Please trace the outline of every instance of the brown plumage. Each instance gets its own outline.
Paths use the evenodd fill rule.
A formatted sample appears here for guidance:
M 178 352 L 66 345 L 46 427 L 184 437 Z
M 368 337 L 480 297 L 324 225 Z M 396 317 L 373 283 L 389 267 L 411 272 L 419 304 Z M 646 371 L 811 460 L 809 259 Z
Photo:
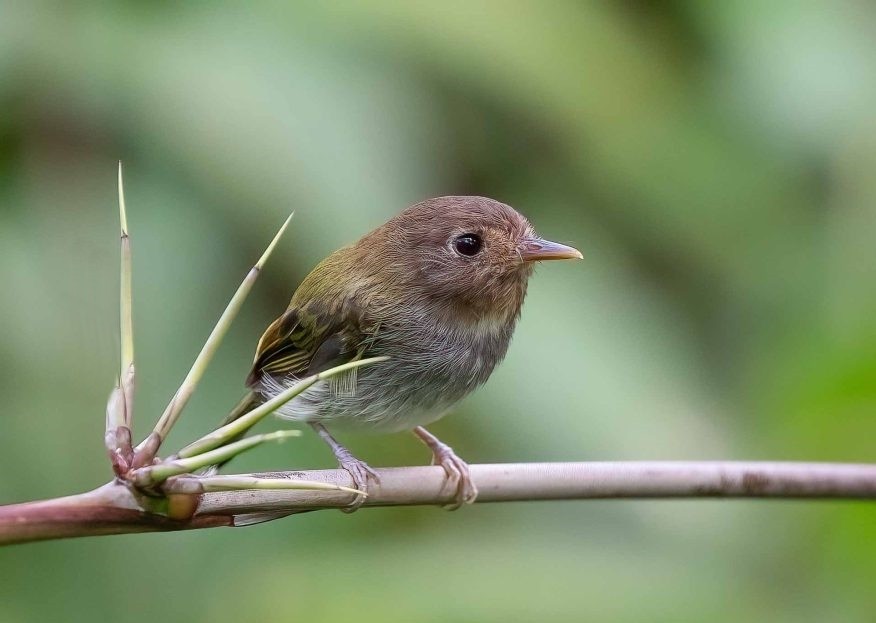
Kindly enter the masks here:
M 311 423 L 330 444 L 360 487 L 369 469 L 336 443 L 322 425 L 386 432 L 414 429 L 432 448 L 437 458 L 460 482 L 460 501 L 470 501 L 474 494 L 463 464 L 450 450 L 419 427 L 441 417 L 449 407 L 485 381 L 504 356 L 518 318 L 535 260 L 581 257 L 577 250 L 538 238 L 527 220 L 507 205 L 483 197 L 440 197 L 415 204 L 355 243 L 328 256 L 301 283 L 284 314 L 272 323 L 260 340 L 248 382 L 254 402 L 269 399 L 300 378 L 357 358 L 385 355 L 390 359 L 313 387 L 278 411 L 282 417 Z

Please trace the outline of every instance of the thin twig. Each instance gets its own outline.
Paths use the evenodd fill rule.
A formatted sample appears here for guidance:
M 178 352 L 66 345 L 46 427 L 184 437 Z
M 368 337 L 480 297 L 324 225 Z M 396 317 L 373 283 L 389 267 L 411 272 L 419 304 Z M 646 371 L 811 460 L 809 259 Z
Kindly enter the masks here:
M 471 476 L 479 492 L 477 503 L 546 500 L 620 498 L 700 498 L 707 497 L 876 499 L 876 464 L 786 463 L 760 462 L 581 462 L 577 463 L 482 464 L 470 465 Z M 365 506 L 414 505 L 443 505 L 453 501 L 454 493 L 441 466 L 376 469 L 381 481 L 370 486 Z M 345 494 L 316 491 L 269 491 L 255 495 L 250 492 L 209 493 L 203 497 L 197 513 L 202 515 L 301 510 L 341 507 L 350 503 L 351 497 Z M 294 477 L 353 487 L 351 476 L 345 470 L 293 471 Z
M 129 467 L 133 459 L 131 432 L 133 417 L 135 376 L 134 355 L 132 285 L 132 256 L 125 202 L 121 162 L 118 164 L 118 190 L 120 238 L 120 372 L 117 384 L 108 401 L 106 412 L 105 445 L 109 453 L 113 469 L 117 476 L 123 475 Z
M 233 421 L 215 430 L 187 446 L 178 452 L 178 456 L 184 458 L 191 457 L 212 450 L 246 432 L 262 419 L 299 395 L 317 382 L 359 367 L 388 360 L 387 356 L 380 356 L 350 362 L 336 366 L 320 373 L 304 378 L 276 396 Z
M 578 463 L 551 463 L 470 465 L 471 475 L 479 491 L 477 503 L 518 501 L 629 498 L 774 498 L 876 500 L 876 464 L 737 462 L 586 462 Z M 89 493 L 52 500 L 0 507 L 0 544 L 58 538 L 252 524 L 252 514 L 270 518 L 308 510 L 339 508 L 349 505 L 354 495 L 342 491 L 290 490 L 253 490 L 212 492 L 201 495 L 171 494 L 164 503 L 168 510 L 159 513 L 162 502 L 136 496 L 123 484 L 111 483 Z M 426 466 L 377 469 L 380 481 L 371 486 L 364 506 L 443 505 L 452 501 L 454 493 L 441 466 Z M 348 487 L 354 486 L 350 475 L 344 470 L 318 470 L 230 476 L 231 479 L 262 477 L 268 479 L 304 480 Z
M 216 475 L 214 476 L 203 476 L 181 477 L 169 481 L 162 489 L 167 493 L 196 493 L 249 490 L 323 490 L 342 491 L 359 496 L 365 496 L 364 492 L 328 482 L 313 481 L 296 478 L 286 478 L 264 477 L 253 475 Z
M 120 160 L 118 168 L 118 193 L 120 224 L 121 267 L 120 296 L 120 332 L 121 338 L 120 385 L 125 397 L 125 425 L 130 429 L 132 425 L 133 409 L 134 371 L 133 305 L 132 294 L 132 253 L 127 218 L 122 171 L 122 164 Z
M 169 459 L 150 466 L 143 467 L 134 471 L 131 475 L 132 481 L 136 484 L 144 487 L 162 482 L 171 477 L 193 472 L 200 468 L 226 461 L 258 445 L 272 441 L 278 441 L 301 434 L 300 430 L 282 430 L 248 437 L 212 450 L 185 458 Z
M 233 296 L 202 348 L 190 370 L 153 429 L 153 433 L 137 447 L 138 456 L 137 465 L 147 464 L 156 453 L 162 442 L 173 427 L 196 388 L 207 367 L 253 286 L 263 267 L 285 231 L 292 217 L 291 214 L 286 220 L 258 261 L 249 272 Z

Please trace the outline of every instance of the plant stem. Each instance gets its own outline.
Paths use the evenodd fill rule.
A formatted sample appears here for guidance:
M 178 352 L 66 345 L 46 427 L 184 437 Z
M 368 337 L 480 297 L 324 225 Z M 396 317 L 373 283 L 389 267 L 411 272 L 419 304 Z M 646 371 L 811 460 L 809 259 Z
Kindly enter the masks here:
M 209 451 L 184 458 L 171 459 L 136 470 L 132 476 L 133 481 L 142 487 L 162 482 L 171 477 L 192 472 L 198 469 L 229 460 L 235 456 L 265 442 L 278 441 L 294 436 L 300 436 L 301 432 L 297 430 L 283 430 L 259 435 L 254 435 Z
M 278 409 L 291 400 L 319 381 L 356 368 L 388 360 L 385 356 L 358 360 L 337 366 L 318 374 L 306 377 L 273 398 L 225 425 L 186 446 L 176 454 L 182 458 L 188 458 L 214 449 L 245 433 L 266 416 Z
M 647 498 L 758 498 L 876 499 L 876 464 L 741 462 L 632 462 L 531 463 L 525 464 L 470 464 L 471 476 L 479 492 L 476 503 L 545 500 Z M 453 501 L 454 491 L 448 487 L 444 470 L 437 466 L 376 469 L 381 481 L 369 488 L 365 506 L 419 505 L 443 505 Z M 256 495 L 251 492 L 210 493 L 203 496 L 198 512 L 204 514 L 233 514 L 345 507 L 351 502 L 350 495 L 335 492 L 301 491 L 269 491 Z M 294 477 L 351 486 L 352 478 L 345 470 L 295 471 Z
M 52 539 L 148 532 L 160 532 L 232 525 L 229 517 L 209 516 L 199 517 L 186 520 L 175 520 L 163 515 L 148 512 L 139 508 L 134 496 L 122 485 L 110 483 L 95 490 L 81 494 L 48 500 L 0 506 L 0 545 L 4 545 Z
M 290 215 L 270 243 L 258 261 L 251 269 L 241 284 L 217 322 L 188 373 L 153 429 L 153 433 L 158 445 L 164 440 L 178 419 L 195 390 L 205 371 L 252 288 L 264 265 L 287 228 L 292 216 Z M 141 454 L 148 443 L 144 440 L 137 449 Z M 141 458 L 139 462 L 144 464 L 148 462 Z
M 132 252 L 127 220 L 122 171 L 122 162 L 118 164 L 118 192 L 120 227 L 120 327 L 121 347 L 119 384 L 124 396 L 123 408 L 124 426 L 130 429 L 132 425 L 133 411 L 133 397 L 135 375 L 134 358 L 133 315 L 132 284 Z
M 876 500 L 876 464 L 740 462 L 585 462 L 516 464 L 470 465 L 470 473 L 480 493 L 476 503 L 520 501 L 625 498 L 766 498 Z M 329 490 L 254 490 L 211 492 L 200 495 L 177 494 L 164 501 L 180 501 L 177 507 L 189 510 L 172 519 L 149 508 L 147 502 L 134 496 L 125 486 L 113 482 L 90 493 L 51 500 L 0 507 L 0 545 L 44 539 L 151 531 L 165 531 L 249 524 L 247 515 L 262 514 L 269 518 L 307 510 L 348 507 L 354 494 Z M 418 505 L 444 505 L 453 500 L 454 491 L 449 487 L 443 468 L 436 466 L 377 469 L 380 481 L 369 488 L 365 506 Z M 241 478 L 298 479 L 352 487 L 352 478 L 345 470 L 318 470 L 229 476 L 229 483 Z

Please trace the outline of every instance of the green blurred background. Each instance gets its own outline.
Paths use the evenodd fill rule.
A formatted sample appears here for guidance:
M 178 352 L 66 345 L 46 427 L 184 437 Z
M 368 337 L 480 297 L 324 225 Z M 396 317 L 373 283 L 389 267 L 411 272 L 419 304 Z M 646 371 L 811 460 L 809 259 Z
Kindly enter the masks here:
M 433 429 L 470 462 L 609 459 L 748 459 L 874 461 L 876 448 L 876 9 L 867 2 L 627 2 L 325 3 L 1 3 L 0 16 L 0 503 L 85 491 L 109 477 L 102 446 L 103 407 L 117 366 L 116 160 L 123 159 L 134 249 L 139 434 L 155 421 L 238 282 L 291 209 L 296 218 L 169 445 L 202 433 L 237 401 L 256 340 L 315 262 L 419 199 L 442 194 L 483 194 L 510 203 L 529 216 L 542 234 L 581 247 L 587 260 L 539 269 L 507 360 L 488 385 Z M 192 621 L 873 621 L 876 609 L 876 507 L 853 503 L 616 501 L 479 506 L 451 514 L 428 508 L 313 513 L 248 529 L 88 539 L 16 547 L 0 551 L 0 622 L 57 620 Z M 237 463 L 239 470 L 332 466 L 330 455 L 314 435 L 253 453 Z M 426 451 L 410 436 L 348 437 L 342 439 L 374 466 L 426 462 Z

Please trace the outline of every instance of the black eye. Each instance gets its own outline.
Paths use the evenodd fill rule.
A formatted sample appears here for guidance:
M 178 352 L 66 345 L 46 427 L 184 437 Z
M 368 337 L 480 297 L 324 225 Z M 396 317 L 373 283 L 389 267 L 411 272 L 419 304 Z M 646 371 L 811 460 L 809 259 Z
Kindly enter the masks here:
M 453 244 L 456 251 L 462 255 L 467 256 L 472 256 L 478 253 L 482 247 L 482 241 L 479 235 L 471 233 L 467 233 L 459 236 L 455 239 Z

